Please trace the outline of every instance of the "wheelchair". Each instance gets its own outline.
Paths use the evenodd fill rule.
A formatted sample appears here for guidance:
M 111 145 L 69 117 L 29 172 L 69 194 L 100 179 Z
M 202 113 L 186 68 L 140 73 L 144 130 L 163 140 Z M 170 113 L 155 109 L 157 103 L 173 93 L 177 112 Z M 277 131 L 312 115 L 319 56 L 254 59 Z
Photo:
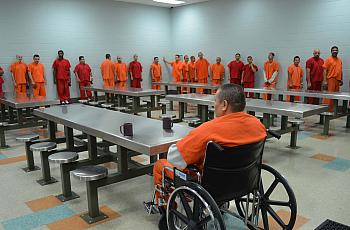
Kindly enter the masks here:
M 167 203 L 165 213 L 166 220 L 165 224 L 169 230 L 191 230 L 214 229 L 224 230 L 229 228 L 225 225 L 224 216 L 232 216 L 240 221 L 247 229 L 263 229 L 268 230 L 272 224 L 281 229 L 292 229 L 295 223 L 297 214 L 297 205 L 295 196 L 286 179 L 273 168 L 262 163 L 262 158 L 265 141 L 234 147 L 223 147 L 214 142 L 208 142 L 203 169 L 201 170 L 193 166 L 189 166 L 183 171 L 166 167 L 163 168 L 163 183 L 155 186 L 155 191 L 158 191 Z M 153 200 L 146 210 L 151 214 L 155 208 L 154 201 L 155 197 L 153 194 Z M 267 131 L 269 135 L 279 139 L 280 135 L 272 131 Z M 231 212 L 230 201 L 234 201 L 236 208 Z M 173 179 L 166 177 L 167 169 L 173 175 Z

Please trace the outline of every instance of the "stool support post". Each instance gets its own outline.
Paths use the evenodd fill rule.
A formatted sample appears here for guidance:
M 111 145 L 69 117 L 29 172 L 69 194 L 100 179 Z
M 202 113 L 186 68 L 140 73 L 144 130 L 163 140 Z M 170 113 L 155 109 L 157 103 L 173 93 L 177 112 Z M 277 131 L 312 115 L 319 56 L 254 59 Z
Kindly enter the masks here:
M 47 151 L 41 151 L 40 153 L 41 161 L 42 177 L 43 177 L 42 179 L 37 181 L 40 185 L 44 186 L 45 185 L 51 184 L 57 182 L 57 180 L 56 179 L 51 177 L 50 168 L 48 158 L 49 155 L 51 155 L 51 153 Z

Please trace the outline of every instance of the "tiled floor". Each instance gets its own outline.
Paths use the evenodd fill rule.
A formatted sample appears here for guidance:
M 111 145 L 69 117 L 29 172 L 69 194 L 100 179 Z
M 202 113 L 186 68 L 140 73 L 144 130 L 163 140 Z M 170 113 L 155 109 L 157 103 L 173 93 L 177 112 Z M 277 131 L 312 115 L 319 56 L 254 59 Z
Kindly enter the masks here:
M 96 225 L 89 226 L 82 222 L 78 215 L 87 211 L 86 188 L 85 183 L 72 178 L 72 190 L 81 196 L 77 199 L 62 204 L 53 196 L 61 193 L 61 184 L 57 183 L 42 187 L 35 182 L 42 176 L 40 171 L 25 173 L 20 169 L 26 166 L 23 144 L 14 142 L 15 134 L 28 132 L 28 130 L 10 131 L 6 133 L 7 142 L 12 148 L 0 150 L 0 229 L 85 229 L 89 227 L 93 229 L 133 229 L 152 230 L 157 229 L 157 223 L 159 216 L 149 216 L 145 213 L 142 202 L 150 199 L 152 188 L 152 177 L 144 176 L 105 187 L 99 189 L 99 200 L 101 209 L 111 217 L 106 222 Z M 281 140 L 269 140 L 265 148 L 264 161 L 284 175 L 293 189 L 297 199 L 298 209 L 298 219 L 295 229 L 313 229 L 327 219 L 331 219 L 344 224 L 350 225 L 350 209 L 346 206 L 350 201 L 350 184 L 349 180 L 350 172 L 350 129 L 344 129 L 345 118 L 331 121 L 331 129 L 332 136 L 327 138 L 319 135 L 322 131 L 322 126 L 314 124 L 319 120 L 316 116 L 307 119 L 302 131 L 298 137 L 298 149 L 293 150 L 285 147 L 289 144 L 290 135 L 284 135 Z M 59 166 L 51 164 L 52 176 L 60 180 Z M 275 210 L 285 216 L 289 214 L 284 210 Z M 36 164 L 40 166 L 40 157 L 35 156 Z M 281 189 L 277 189 L 276 197 L 281 196 Z M 47 135 L 45 131 L 39 130 L 40 135 Z M 143 157 L 137 156 L 136 160 L 143 161 Z M 108 166 L 115 169 L 114 165 Z

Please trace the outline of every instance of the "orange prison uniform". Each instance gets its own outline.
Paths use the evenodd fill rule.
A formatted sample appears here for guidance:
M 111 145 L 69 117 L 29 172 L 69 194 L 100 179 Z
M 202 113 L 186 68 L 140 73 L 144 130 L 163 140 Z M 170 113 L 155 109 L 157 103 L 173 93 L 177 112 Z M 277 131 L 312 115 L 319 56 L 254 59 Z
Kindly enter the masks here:
M 272 76 L 274 72 L 279 71 L 279 64 L 277 61 L 273 61 L 271 64 L 269 61 L 266 61 L 264 64 L 264 69 L 266 76 L 267 80 L 271 79 Z M 276 76 L 275 80 L 271 83 L 264 83 L 264 87 L 268 89 L 275 89 L 278 80 L 278 76 Z M 265 100 L 269 100 L 271 99 L 271 95 L 269 94 L 264 94 L 263 97 Z
M 206 58 L 202 58 L 204 59 L 198 59 L 195 64 L 196 74 L 196 78 L 197 76 L 198 83 L 202 83 L 207 84 L 208 82 L 208 74 L 209 76 L 208 68 L 210 65 Z M 204 89 L 202 88 L 200 88 L 196 90 L 199 93 L 203 93 Z
M 55 70 L 56 74 L 56 84 L 58 96 L 61 102 L 65 101 L 70 99 L 70 91 L 69 87 L 70 77 L 70 69 L 71 65 L 68 59 L 56 59 L 51 67 Z
M 153 63 L 152 65 L 151 63 L 152 81 L 155 82 L 161 82 L 162 72 L 162 68 L 160 64 L 159 63 L 157 64 Z M 161 86 L 159 85 L 152 85 L 152 89 L 159 90 L 161 89 Z
M 117 73 L 117 78 L 119 81 L 119 87 L 125 88 L 126 87 L 127 77 L 127 73 L 128 71 L 126 63 L 116 63 L 115 65 L 116 75 Z
M 195 62 L 191 62 L 188 64 L 188 68 L 189 80 L 191 82 L 195 82 L 195 74 L 196 70 L 195 66 Z
M 208 141 L 213 141 L 223 146 L 231 147 L 255 143 L 256 142 L 263 141 L 266 137 L 266 130 L 263 124 L 256 118 L 244 112 L 237 112 L 216 118 L 203 124 L 197 128 L 193 129 L 189 134 L 176 143 L 177 148 L 187 165 L 195 165 L 202 169 L 204 161 L 206 148 Z M 153 169 L 154 180 L 154 184 L 161 184 L 162 180 L 162 170 L 164 166 L 173 167 L 167 160 L 163 159 L 156 162 Z M 165 171 L 168 178 L 173 178 L 173 172 Z M 160 194 L 156 193 L 156 200 L 157 202 Z
M 182 71 L 183 78 L 182 82 L 187 83 L 190 81 L 189 70 L 189 68 L 190 62 L 183 62 Z M 181 87 L 181 89 L 182 93 L 186 91 L 187 92 L 189 93 L 190 89 L 189 87 Z
M 328 86 L 328 92 L 339 92 L 340 88 L 340 83 L 338 82 L 342 81 L 342 60 L 339 58 L 335 58 L 331 56 L 324 61 L 323 68 L 328 71 L 327 72 L 327 77 L 326 75 Z M 329 110 L 332 111 L 334 110 L 333 100 L 329 99 L 323 99 L 323 103 L 328 104 L 329 104 Z
M 183 66 L 183 63 L 181 61 L 175 62 L 177 61 L 172 61 L 174 62 L 170 62 L 170 63 L 172 67 L 172 75 L 176 83 L 177 82 L 181 82 L 181 74 Z
M 115 86 L 115 66 L 113 62 L 111 60 L 107 59 L 101 64 L 100 68 L 104 84 L 104 87 L 110 88 Z
M 14 63 L 10 66 L 10 71 L 14 76 L 15 81 L 16 85 L 15 90 L 16 93 L 21 93 L 25 94 L 26 92 L 26 78 L 27 66 L 25 63 L 21 63 L 18 62 Z
M 301 84 L 303 76 L 303 71 L 301 67 L 300 66 L 296 66 L 293 64 L 291 64 L 288 68 L 288 72 L 291 76 L 290 80 L 288 77 L 287 88 L 288 89 L 301 89 Z M 295 96 L 295 101 L 299 101 L 300 99 L 300 97 L 299 96 Z M 287 101 L 290 101 L 290 96 L 287 96 Z
M 45 83 L 44 75 L 45 71 L 44 65 L 40 63 L 36 64 L 33 61 L 33 63 L 28 65 L 28 71 L 31 75 L 34 82 L 33 91 L 33 95 L 36 96 L 46 96 Z
M 211 71 L 212 85 L 220 85 L 221 83 L 222 78 L 224 73 L 225 73 L 225 69 L 224 65 L 215 63 L 216 64 L 212 64 L 210 68 Z M 213 90 L 214 95 L 215 94 L 217 90 Z

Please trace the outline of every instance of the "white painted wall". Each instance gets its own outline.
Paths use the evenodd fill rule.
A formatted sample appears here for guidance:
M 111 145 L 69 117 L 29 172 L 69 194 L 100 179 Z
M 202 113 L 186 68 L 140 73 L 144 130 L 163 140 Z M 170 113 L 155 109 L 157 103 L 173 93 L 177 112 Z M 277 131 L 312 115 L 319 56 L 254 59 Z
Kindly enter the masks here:
M 144 67 L 144 86 L 149 87 L 149 67 L 155 55 L 163 56 L 168 54 L 171 46 L 170 38 L 170 28 L 171 22 L 170 9 L 164 8 L 104 0 L 5 0 L 1 2 L 0 13 L 0 64 L 6 71 L 6 83 L 3 90 L 9 91 L 13 90 L 12 82 L 8 71 L 10 63 L 14 61 L 16 54 L 22 54 L 26 63 L 30 62 L 34 53 L 40 54 L 42 61 L 45 65 L 49 81 L 47 88 L 49 95 L 56 96 L 56 89 L 53 84 L 51 67 L 59 49 L 64 49 L 66 58 L 70 60 L 73 67 L 77 64 L 79 55 L 84 55 L 88 63 L 92 67 L 96 85 L 102 84 L 99 66 L 104 59 L 105 53 L 111 53 L 114 61 L 117 55 L 123 56 L 125 61 L 130 62 L 133 54 L 137 52 Z M 71 89 L 71 94 L 74 98 L 79 95 L 75 77 Z
M 334 45 L 339 46 L 340 56 L 343 60 L 345 81 L 342 91 L 348 91 L 350 71 L 350 0 L 222 0 L 213 0 L 204 3 L 181 7 L 172 9 L 172 32 L 174 52 L 186 54 L 195 54 L 201 49 L 210 61 L 214 62 L 216 56 L 221 56 L 225 65 L 234 57 L 235 52 L 240 52 L 245 62 L 247 56 L 252 55 L 259 68 L 256 85 L 262 86 L 262 68 L 268 52 L 273 51 L 281 65 L 281 71 L 278 87 L 285 88 L 287 80 L 287 69 L 296 54 L 301 56 L 303 69 L 307 59 L 311 56 L 314 48 L 321 48 L 322 58 L 330 55 L 330 47 Z
M 6 81 L 4 88 L 7 92 L 13 89 L 8 69 L 16 54 L 22 54 L 26 63 L 30 63 L 33 53 L 39 53 L 45 66 L 49 81 L 47 89 L 50 95 L 56 96 L 56 89 L 52 82 L 51 66 L 59 49 L 63 49 L 74 67 L 78 62 L 78 55 L 84 55 L 93 69 L 96 85 L 102 85 L 99 67 L 104 58 L 105 53 L 111 53 L 114 61 L 117 55 L 122 55 L 128 63 L 134 53 L 138 53 L 145 69 L 143 87 L 149 87 L 149 68 L 154 55 L 165 56 L 171 60 L 175 53 L 195 55 L 201 49 L 210 61 L 214 62 L 216 56 L 221 56 L 225 65 L 231 60 L 236 52 L 241 52 L 244 61 L 249 54 L 253 56 L 260 69 L 257 78 L 257 85 L 262 87 L 262 67 L 268 52 L 272 51 L 276 53 L 276 59 L 281 63 L 280 88 L 286 87 L 286 70 L 295 55 L 301 56 L 303 68 L 306 59 L 312 55 L 313 48 L 321 48 L 323 58 L 328 56 L 331 45 L 338 45 L 344 64 L 345 85 L 342 90 L 347 92 L 350 73 L 350 15 L 348 11 L 350 4 L 349 0 L 244 0 L 217 0 L 171 9 L 104 0 L 4 0 L 0 8 L 0 66 L 5 67 Z M 77 85 L 74 78 L 71 93 L 73 97 L 79 96 Z M 164 69 L 166 80 L 170 74 L 170 67 Z

